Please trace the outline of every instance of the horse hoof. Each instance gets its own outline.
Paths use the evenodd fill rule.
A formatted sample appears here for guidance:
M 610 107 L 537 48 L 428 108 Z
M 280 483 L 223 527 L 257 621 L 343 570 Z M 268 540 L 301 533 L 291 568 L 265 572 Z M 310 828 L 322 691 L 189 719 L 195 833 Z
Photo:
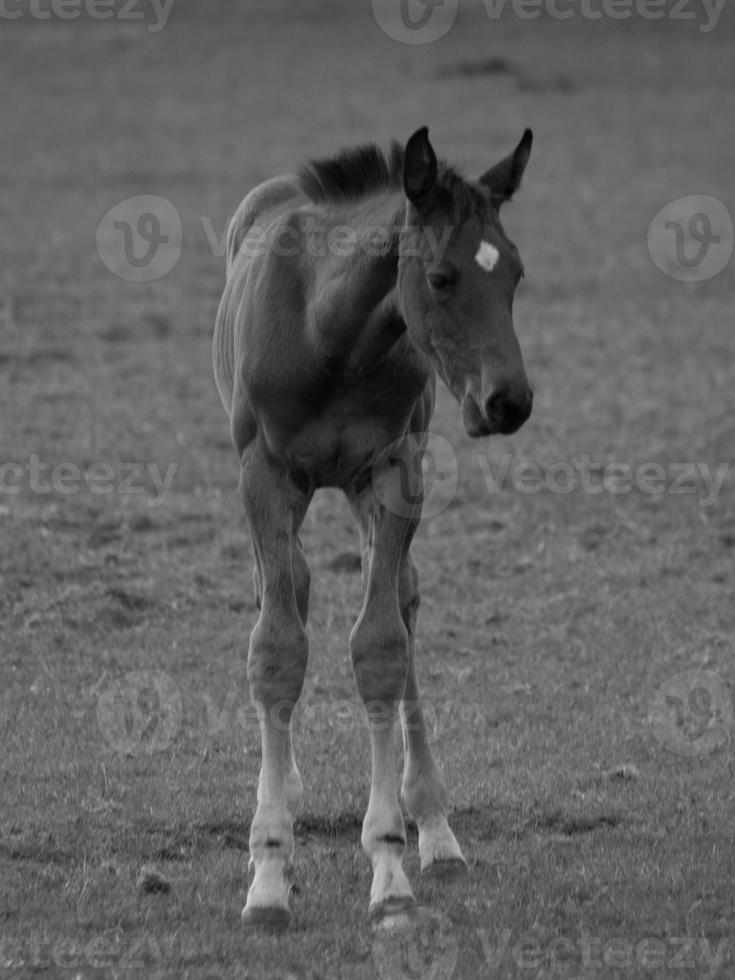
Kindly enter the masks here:
M 425 878 L 442 882 L 454 881 L 466 879 L 469 874 L 467 863 L 462 858 L 451 858 L 436 860 L 422 870 L 422 874 Z
M 368 918 L 372 926 L 393 928 L 404 923 L 408 923 L 417 906 L 415 899 L 411 896 L 394 896 L 386 899 L 369 907 Z
M 274 935 L 279 935 L 287 931 L 293 923 L 293 917 L 289 910 L 281 907 L 254 907 L 250 908 L 244 907 L 241 916 L 244 927 Z

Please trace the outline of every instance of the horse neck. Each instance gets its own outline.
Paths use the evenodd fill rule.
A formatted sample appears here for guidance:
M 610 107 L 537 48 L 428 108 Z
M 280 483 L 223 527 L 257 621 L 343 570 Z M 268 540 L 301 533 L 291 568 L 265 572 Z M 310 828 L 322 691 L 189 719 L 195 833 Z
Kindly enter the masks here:
M 359 246 L 355 251 L 356 265 L 364 275 L 366 283 L 374 289 L 380 290 L 389 284 L 391 291 L 395 288 L 397 277 L 400 236 L 405 223 L 405 200 L 401 192 L 391 192 L 370 198 L 357 204 L 347 216 L 347 225 L 356 231 Z
M 356 366 L 360 366 L 379 357 L 393 345 L 405 329 L 399 314 L 396 293 L 399 241 L 405 218 L 405 200 L 399 192 L 372 197 L 343 210 L 330 221 L 332 231 L 338 227 L 348 228 L 356 246 L 344 249 L 346 254 L 335 254 L 331 248 L 320 270 L 321 284 L 318 288 L 321 323 L 333 355 Z

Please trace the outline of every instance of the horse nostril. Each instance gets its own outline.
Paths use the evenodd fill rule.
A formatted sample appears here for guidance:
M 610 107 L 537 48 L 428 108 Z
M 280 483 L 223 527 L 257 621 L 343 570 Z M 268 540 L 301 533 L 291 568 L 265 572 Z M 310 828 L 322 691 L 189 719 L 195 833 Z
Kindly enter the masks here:
M 527 420 L 531 413 L 533 404 L 533 392 L 527 388 L 521 398 L 513 397 L 509 387 L 503 387 L 494 392 L 485 402 L 485 411 L 487 421 L 494 431 L 507 434 L 514 432 Z
M 509 398 L 509 389 L 505 387 L 499 389 L 487 398 L 485 406 L 486 419 L 493 425 L 501 427 L 506 414 Z

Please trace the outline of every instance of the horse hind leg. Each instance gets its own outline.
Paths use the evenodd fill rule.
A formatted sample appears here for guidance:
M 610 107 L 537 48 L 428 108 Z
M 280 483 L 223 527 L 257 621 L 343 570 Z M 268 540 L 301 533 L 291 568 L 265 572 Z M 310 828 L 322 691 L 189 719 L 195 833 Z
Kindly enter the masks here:
M 258 715 L 261 736 L 262 758 L 256 809 L 250 828 L 250 862 L 253 876 L 243 913 L 244 923 L 278 932 L 291 923 L 288 874 L 293 856 L 293 815 L 301 795 L 301 781 L 293 756 L 291 717 L 303 684 L 308 652 L 304 618 L 308 601 L 308 572 L 304 558 L 293 559 L 297 530 L 309 500 L 294 487 L 287 475 L 268 464 L 255 448 L 242 454 L 241 493 L 248 517 L 256 556 L 256 590 L 260 595 L 260 616 L 249 641 L 248 674 L 251 697 Z
M 403 801 L 409 814 L 416 821 L 419 837 L 419 853 L 422 872 L 440 879 L 463 877 L 467 875 L 467 863 L 447 820 L 449 801 L 445 783 L 431 750 L 416 677 L 415 662 L 415 624 L 420 599 L 417 570 L 407 552 L 401 570 L 401 610 L 408 633 L 408 670 L 405 688 L 401 702 L 401 717 L 404 746 L 404 770 L 401 791 Z

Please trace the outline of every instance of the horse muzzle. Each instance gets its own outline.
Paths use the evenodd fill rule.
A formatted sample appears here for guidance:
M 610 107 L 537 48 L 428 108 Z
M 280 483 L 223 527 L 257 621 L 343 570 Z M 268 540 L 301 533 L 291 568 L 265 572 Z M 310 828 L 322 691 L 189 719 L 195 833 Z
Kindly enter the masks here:
M 473 395 L 468 393 L 462 403 L 462 416 L 465 429 L 471 437 L 476 438 L 497 434 L 513 434 L 530 418 L 533 404 L 533 391 L 525 385 L 518 393 L 509 386 L 496 388 L 479 404 Z

